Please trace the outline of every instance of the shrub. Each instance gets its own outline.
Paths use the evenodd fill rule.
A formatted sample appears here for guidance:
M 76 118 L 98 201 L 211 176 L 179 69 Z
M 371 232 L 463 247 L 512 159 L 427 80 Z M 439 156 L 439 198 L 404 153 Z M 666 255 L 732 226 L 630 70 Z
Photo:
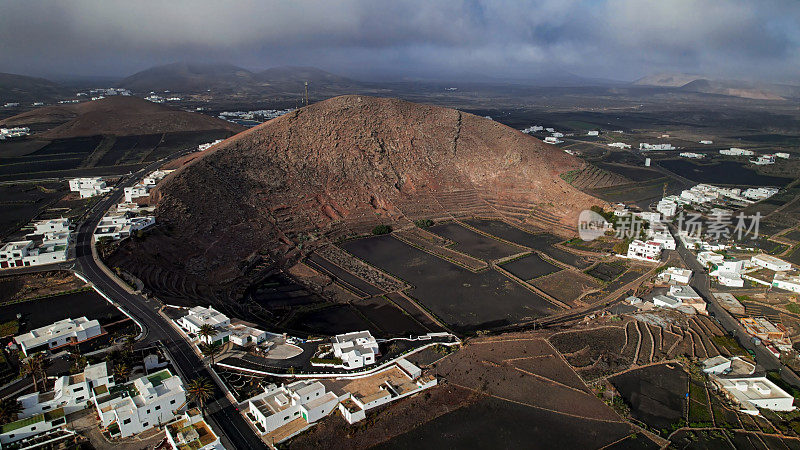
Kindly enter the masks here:
M 372 233 L 374 235 L 380 235 L 387 234 L 392 232 L 392 230 L 391 226 L 387 225 L 378 225 L 373 228 Z
M 429 227 L 434 225 L 434 222 L 430 219 L 420 219 L 420 220 L 413 221 L 415 225 L 420 228 L 424 228 Z

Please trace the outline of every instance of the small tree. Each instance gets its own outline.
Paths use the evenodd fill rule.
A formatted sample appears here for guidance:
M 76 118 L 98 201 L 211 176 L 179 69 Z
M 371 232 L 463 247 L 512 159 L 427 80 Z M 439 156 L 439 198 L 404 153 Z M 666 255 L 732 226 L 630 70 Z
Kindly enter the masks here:
M 17 399 L 7 398 L 0 401 L 0 424 L 6 424 L 18 420 L 19 416 L 23 409 L 22 405 Z
M 189 397 L 199 405 L 205 418 L 205 410 L 206 402 L 213 397 L 214 392 L 214 388 L 210 380 L 205 377 L 201 377 L 193 379 L 189 382 L 187 390 Z
M 115 377 L 118 381 L 122 382 L 126 382 L 130 376 L 131 372 L 131 368 L 126 363 L 122 362 L 114 366 L 114 371 Z
M 201 340 L 206 340 L 216 335 L 217 331 L 215 327 L 209 324 L 204 324 L 198 329 L 198 334 L 201 338 Z
M 388 225 L 378 225 L 373 228 L 372 233 L 374 235 L 379 235 L 388 234 L 392 232 L 392 227 Z

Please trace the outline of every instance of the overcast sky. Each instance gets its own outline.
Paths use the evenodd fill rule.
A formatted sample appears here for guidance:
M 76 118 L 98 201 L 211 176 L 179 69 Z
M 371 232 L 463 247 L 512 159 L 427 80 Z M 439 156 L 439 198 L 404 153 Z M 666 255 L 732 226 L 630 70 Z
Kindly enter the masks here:
M 68 74 L 125 76 L 155 65 L 173 62 L 226 62 L 254 70 L 283 65 L 307 65 L 358 78 L 418 76 L 430 77 L 473 76 L 523 78 L 542 70 L 565 70 L 582 76 L 628 80 L 659 72 L 684 72 L 736 79 L 800 82 L 800 0 L 681 0 L 405 1 L 347 0 L 329 1 L 75 0 L 62 1 L 4 0 L 0 9 L 0 72 L 40 75 Z

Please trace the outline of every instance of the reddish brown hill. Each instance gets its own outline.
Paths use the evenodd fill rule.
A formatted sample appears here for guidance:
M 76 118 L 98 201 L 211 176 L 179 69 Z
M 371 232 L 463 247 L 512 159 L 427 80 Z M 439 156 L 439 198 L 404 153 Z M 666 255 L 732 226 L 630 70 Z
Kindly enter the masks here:
M 365 231 L 377 223 L 409 224 L 408 219 L 473 215 L 511 215 L 525 220 L 532 213 L 551 221 L 554 228 L 571 229 L 580 210 L 600 201 L 576 190 L 560 178 L 559 174 L 582 167 L 582 161 L 542 142 L 496 122 L 455 110 L 390 99 L 345 95 L 309 106 L 234 136 L 170 175 L 155 191 L 152 198 L 157 201 L 159 220 L 180 237 L 158 245 L 161 259 L 195 273 L 212 274 L 228 279 L 236 274 L 235 264 L 257 251 L 278 249 L 278 242 L 284 242 L 283 251 L 303 241 L 305 246 L 354 231 Z
M 36 109 L 0 121 L 0 125 L 11 126 L 24 126 L 36 124 L 53 124 L 54 127 L 37 135 L 45 139 L 66 138 L 104 134 L 122 136 L 188 131 L 225 130 L 241 132 L 244 128 L 232 123 L 197 113 L 188 112 L 135 97 L 114 96 L 99 100 L 75 104 L 54 105 Z

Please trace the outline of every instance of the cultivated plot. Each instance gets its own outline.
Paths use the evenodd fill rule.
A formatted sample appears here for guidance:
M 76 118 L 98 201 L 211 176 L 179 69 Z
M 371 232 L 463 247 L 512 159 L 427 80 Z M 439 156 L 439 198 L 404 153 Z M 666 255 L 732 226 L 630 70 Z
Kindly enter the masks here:
M 563 269 L 545 260 L 535 252 L 526 256 L 504 264 L 500 266 L 521 279 L 526 280 L 530 280 L 538 277 L 548 275 Z
M 451 222 L 432 226 L 428 230 L 433 233 L 446 238 L 454 242 L 453 248 L 468 254 L 474 257 L 488 261 L 502 258 L 525 251 L 524 248 L 508 244 L 485 236 L 468 229 L 454 222 Z
M 18 303 L 0 306 L 0 324 L 15 319 L 17 314 L 23 315 L 21 321 L 25 326 L 24 331 L 41 327 L 51 324 L 57 321 L 69 318 L 73 319 L 85 316 L 90 320 L 95 319 L 103 325 L 123 320 L 127 318 L 122 312 L 110 304 L 98 294 L 92 290 L 77 292 Z
M 493 270 L 474 273 L 403 243 L 388 235 L 349 241 L 343 244 L 343 248 L 358 257 L 410 283 L 415 287 L 409 293 L 443 321 L 462 331 L 500 326 L 526 319 L 555 313 L 557 308 L 542 298 Z

